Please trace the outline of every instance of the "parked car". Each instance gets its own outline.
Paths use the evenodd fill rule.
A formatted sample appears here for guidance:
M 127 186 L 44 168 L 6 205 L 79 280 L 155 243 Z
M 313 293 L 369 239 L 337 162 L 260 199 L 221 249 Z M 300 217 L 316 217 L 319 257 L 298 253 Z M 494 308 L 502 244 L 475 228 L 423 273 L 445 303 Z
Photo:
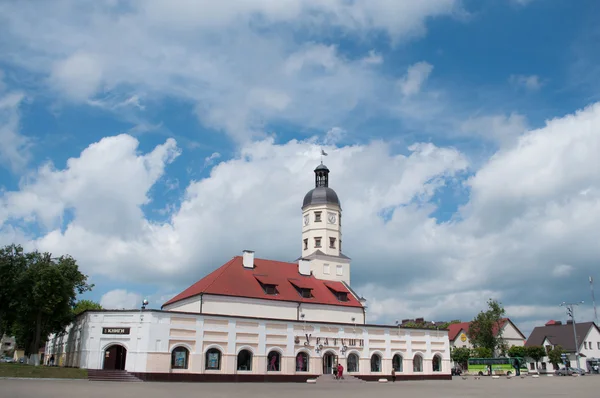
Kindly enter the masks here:
M 562 368 L 555 371 L 555 375 L 560 376 L 570 376 L 574 374 L 578 374 L 582 376 L 586 373 L 583 369 L 577 368 L 567 367 L 569 368 Z
M 4 357 L 2 360 L 2 362 L 7 363 L 13 363 L 15 362 L 13 358 L 11 357 Z

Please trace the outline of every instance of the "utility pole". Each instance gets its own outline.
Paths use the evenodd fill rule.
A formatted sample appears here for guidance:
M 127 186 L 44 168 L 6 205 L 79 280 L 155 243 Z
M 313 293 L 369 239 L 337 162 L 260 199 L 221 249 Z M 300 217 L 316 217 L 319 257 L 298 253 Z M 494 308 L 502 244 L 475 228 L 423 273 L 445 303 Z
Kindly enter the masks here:
M 574 335 L 575 345 L 575 353 L 577 366 L 578 370 L 580 368 L 579 353 L 579 346 L 576 329 L 576 323 L 574 315 L 574 306 L 576 306 L 585 302 L 583 301 L 579 301 L 581 302 L 573 303 L 569 303 L 563 302 L 559 305 L 562 307 L 563 306 L 567 308 L 567 314 L 571 317 L 572 321 Z
M 593 277 L 591 276 L 590 275 L 589 280 L 591 292 L 592 302 L 594 310 L 594 319 L 597 326 L 598 324 L 598 317 L 596 307 L 594 291 L 593 282 Z

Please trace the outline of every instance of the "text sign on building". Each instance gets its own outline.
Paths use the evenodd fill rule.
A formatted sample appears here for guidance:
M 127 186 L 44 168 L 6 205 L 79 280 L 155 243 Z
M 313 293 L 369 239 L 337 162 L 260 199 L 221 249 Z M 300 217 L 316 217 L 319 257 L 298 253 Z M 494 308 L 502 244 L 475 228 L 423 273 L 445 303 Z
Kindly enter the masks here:
M 110 328 L 104 327 L 102 330 L 102 334 L 124 335 L 129 335 L 130 333 L 130 328 Z

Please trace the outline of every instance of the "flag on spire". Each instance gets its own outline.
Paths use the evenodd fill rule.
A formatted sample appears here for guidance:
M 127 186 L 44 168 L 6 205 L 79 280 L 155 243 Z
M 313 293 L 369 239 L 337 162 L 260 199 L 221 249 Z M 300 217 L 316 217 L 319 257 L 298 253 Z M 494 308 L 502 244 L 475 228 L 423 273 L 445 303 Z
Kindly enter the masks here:
M 328 156 L 328 155 L 322 148 L 321 150 L 321 155 L 324 156 Z

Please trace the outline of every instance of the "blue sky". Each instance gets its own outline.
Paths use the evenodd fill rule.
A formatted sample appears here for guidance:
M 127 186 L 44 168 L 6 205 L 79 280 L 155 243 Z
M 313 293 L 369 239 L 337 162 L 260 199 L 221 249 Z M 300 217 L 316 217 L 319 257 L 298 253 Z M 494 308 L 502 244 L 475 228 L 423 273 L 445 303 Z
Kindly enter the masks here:
M 564 316 L 557 304 L 566 299 L 578 299 L 599 254 L 586 231 L 594 231 L 600 218 L 595 206 L 600 183 L 592 171 L 598 135 L 599 29 L 594 19 L 600 5 L 592 0 L 394 1 L 251 1 L 233 4 L 138 1 L 7 3 L 0 5 L 0 136 L 4 144 L 0 154 L 0 241 L 75 256 L 97 287 L 88 296 L 109 306 L 137 306 L 142 297 L 149 297 L 153 308 L 246 248 L 254 247 L 260 257 L 292 261 L 300 249 L 300 200 L 312 183 L 312 169 L 318 162 L 320 148 L 326 148 L 333 184 L 344 204 L 348 253 L 353 259 L 353 285 L 370 297 L 371 320 L 384 321 L 422 315 L 439 319 L 471 319 L 490 296 L 501 299 L 525 330 L 551 317 Z M 546 289 L 567 285 L 573 286 L 550 300 Z M 537 289 L 521 276 L 528 275 L 543 281 Z

